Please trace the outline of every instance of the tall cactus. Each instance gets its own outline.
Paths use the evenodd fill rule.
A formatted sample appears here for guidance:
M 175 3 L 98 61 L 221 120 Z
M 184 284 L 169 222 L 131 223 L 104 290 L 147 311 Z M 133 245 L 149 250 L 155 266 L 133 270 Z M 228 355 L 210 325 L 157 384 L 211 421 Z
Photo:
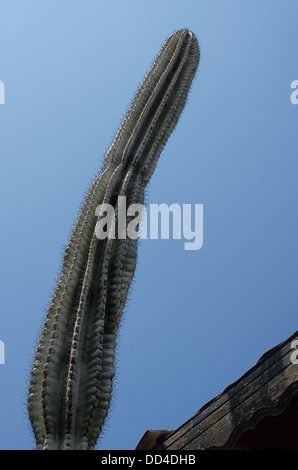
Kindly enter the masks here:
M 93 182 L 86 197 L 66 248 L 60 277 L 45 319 L 32 369 L 28 397 L 28 411 L 36 442 L 36 449 L 94 449 L 108 411 L 111 397 L 114 372 L 114 361 L 117 330 L 135 268 L 137 252 L 137 239 L 122 236 L 99 238 L 96 232 L 96 223 L 103 218 L 103 212 L 96 209 L 104 204 L 112 204 L 115 209 L 116 221 L 119 215 L 118 196 L 125 196 L 127 204 L 144 203 L 144 190 L 154 171 L 158 158 L 184 107 L 189 89 L 199 63 L 199 49 L 195 35 L 187 30 L 180 30 L 171 35 L 166 41 L 140 86 L 112 144 L 106 153 L 102 170 Z

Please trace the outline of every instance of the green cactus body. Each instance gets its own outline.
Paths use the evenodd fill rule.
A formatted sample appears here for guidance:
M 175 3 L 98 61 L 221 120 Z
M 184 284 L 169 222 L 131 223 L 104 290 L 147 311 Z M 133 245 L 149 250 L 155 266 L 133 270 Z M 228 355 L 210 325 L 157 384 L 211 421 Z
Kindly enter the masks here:
M 144 203 L 144 190 L 154 171 L 158 158 L 184 107 L 188 92 L 199 61 L 199 51 L 196 37 L 186 29 L 174 33 L 168 38 L 143 81 L 105 157 L 102 171 L 93 182 L 86 197 L 66 248 L 61 273 L 46 318 L 32 368 L 28 398 L 28 411 L 36 442 L 36 449 L 94 449 L 109 409 L 114 373 L 114 361 L 117 331 L 131 281 L 135 271 L 137 252 L 137 239 L 122 237 L 99 239 L 96 235 L 96 224 L 103 216 L 102 210 L 95 216 L 96 208 L 103 204 L 113 204 L 117 220 L 118 214 L 118 202 L 113 202 L 116 196 L 126 196 L 127 205 Z

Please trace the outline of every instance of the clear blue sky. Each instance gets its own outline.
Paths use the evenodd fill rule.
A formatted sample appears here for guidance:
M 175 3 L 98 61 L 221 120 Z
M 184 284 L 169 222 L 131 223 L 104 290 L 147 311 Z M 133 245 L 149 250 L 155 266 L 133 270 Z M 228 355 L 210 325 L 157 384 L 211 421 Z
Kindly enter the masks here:
M 0 449 L 32 449 L 34 444 L 26 414 L 27 381 L 40 330 L 59 270 L 62 254 L 83 197 L 104 156 L 138 86 L 164 41 L 175 29 L 188 28 L 198 36 L 202 59 L 185 111 L 164 151 L 148 188 L 146 203 L 204 204 L 204 245 L 199 251 L 184 251 L 183 240 L 142 240 L 139 249 L 139 262 L 120 330 L 115 387 L 110 415 L 99 444 L 101 449 L 134 449 L 146 429 L 175 428 L 194 415 L 199 408 L 252 367 L 263 353 L 292 334 L 297 328 L 298 291 L 297 208 L 298 199 L 297 180 L 298 167 L 297 138 L 298 106 L 290 103 L 291 82 L 298 79 L 298 1 L 217 0 L 107 1 L 83 0 L 74 1 L 0 0 L 0 78 L 5 84 L 5 104 L 0 106 L 1 287 L 0 308 L 0 338 L 5 344 L 5 364 L 0 366 Z

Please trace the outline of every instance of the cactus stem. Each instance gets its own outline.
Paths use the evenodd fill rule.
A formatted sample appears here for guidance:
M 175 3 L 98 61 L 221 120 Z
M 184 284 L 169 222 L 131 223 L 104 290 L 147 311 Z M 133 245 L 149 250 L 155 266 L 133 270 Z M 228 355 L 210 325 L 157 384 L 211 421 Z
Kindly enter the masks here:
M 188 92 L 199 62 L 199 51 L 196 37 L 187 30 L 180 30 L 171 35 L 166 41 L 140 86 L 122 123 L 105 157 L 102 170 L 91 185 L 66 248 L 60 276 L 42 330 L 32 369 L 28 397 L 29 416 L 36 440 L 36 449 L 94 449 L 109 409 L 114 373 L 115 348 L 119 324 L 136 266 L 137 250 L 137 240 L 122 236 L 100 239 L 96 236 L 96 223 L 103 216 L 102 211 L 95 216 L 97 207 L 103 204 L 114 204 L 116 221 L 119 216 L 118 197 L 126 197 L 128 204 L 144 204 L 144 190 L 153 173 L 160 154 L 177 122 L 185 104 Z M 113 202 L 117 194 L 117 202 Z

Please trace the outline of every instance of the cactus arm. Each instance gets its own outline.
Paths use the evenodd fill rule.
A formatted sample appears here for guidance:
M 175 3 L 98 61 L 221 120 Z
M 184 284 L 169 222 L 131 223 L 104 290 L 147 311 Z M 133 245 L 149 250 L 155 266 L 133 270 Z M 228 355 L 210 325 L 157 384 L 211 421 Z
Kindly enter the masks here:
M 154 171 L 158 158 L 184 107 L 188 92 L 199 61 L 199 50 L 195 36 L 186 30 L 176 32 L 168 38 L 143 81 L 105 157 L 102 171 L 94 181 L 87 195 L 66 249 L 60 276 L 42 331 L 32 370 L 28 399 L 28 410 L 38 449 L 93 449 L 103 425 L 109 408 L 114 374 L 114 361 L 117 332 L 130 284 L 135 271 L 137 252 L 137 240 L 118 236 L 101 240 L 97 238 L 95 228 L 97 220 L 95 213 L 96 206 L 106 203 L 111 204 L 115 195 L 127 197 L 127 204 L 144 204 L 144 190 Z M 119 206 L 115 203 L 116 222 L 117 223 Z

